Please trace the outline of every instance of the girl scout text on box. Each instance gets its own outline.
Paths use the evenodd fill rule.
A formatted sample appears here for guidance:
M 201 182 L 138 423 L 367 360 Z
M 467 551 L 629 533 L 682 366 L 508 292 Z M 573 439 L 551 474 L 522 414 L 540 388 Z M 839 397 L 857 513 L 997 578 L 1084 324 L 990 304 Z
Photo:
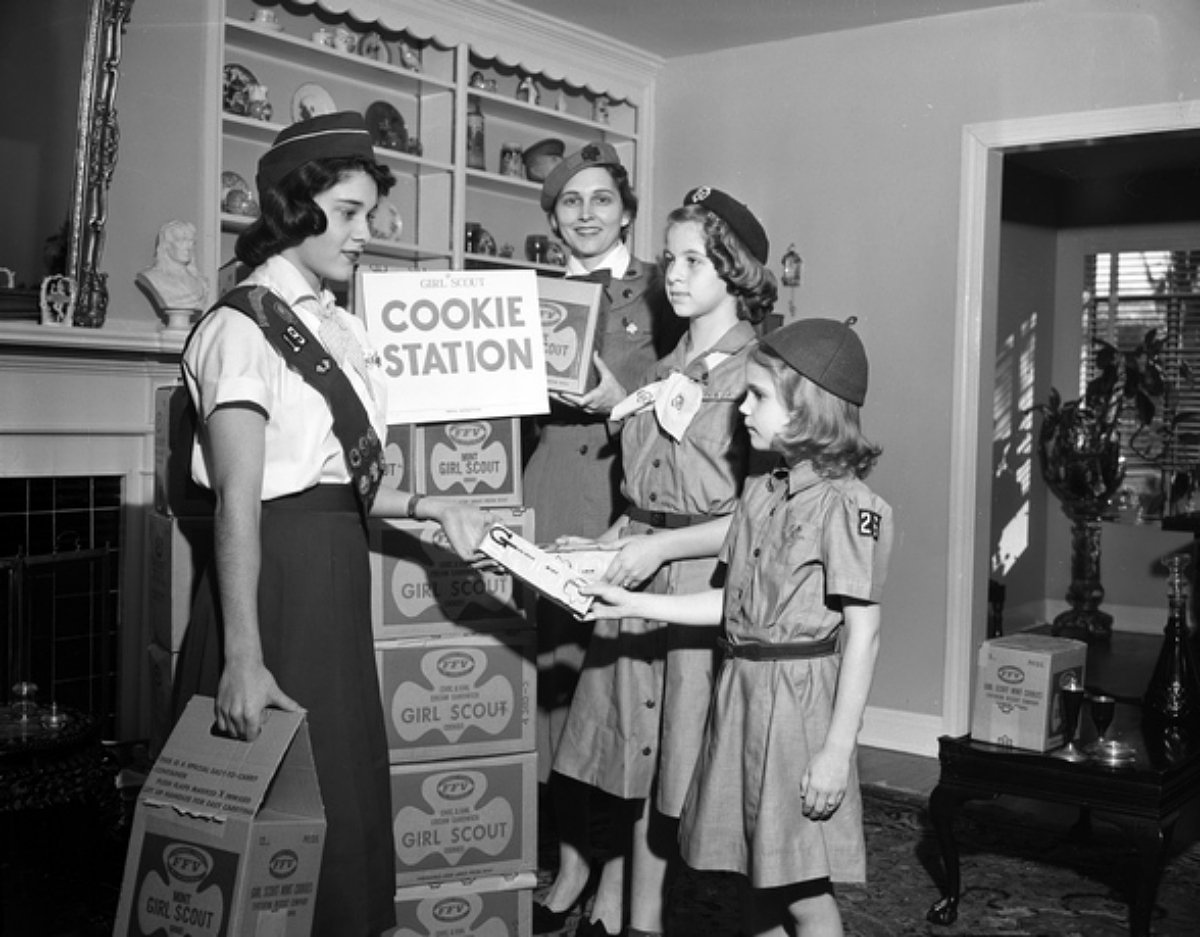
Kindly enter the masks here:
M 367 330 L 379 355 L 378 364 L 388 385 L 388 422 L 422 422 L 543 413 L 548 407 L 544 350 L 535 274 L 531 271 L 368 271 L 359 273 L 359 293 Z

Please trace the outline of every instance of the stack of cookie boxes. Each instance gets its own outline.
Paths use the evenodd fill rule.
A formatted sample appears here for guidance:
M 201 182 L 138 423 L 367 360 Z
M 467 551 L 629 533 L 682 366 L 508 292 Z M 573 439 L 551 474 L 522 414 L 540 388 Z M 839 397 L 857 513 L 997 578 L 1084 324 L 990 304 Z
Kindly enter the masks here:
M 530 933 L 532 890 L 536 883 L 535 635 L 523 613 L 520 589 L 510 576 L 474 568 L 454 555 L 439 524 L 391 519 L 372 523 L 371 533 L 374 635 L 390 753 L 397 878 L 395 937 L 445 937 L 472 934 L 519 937 Z M 522 508 L 520 430 L 517 418 L 392 427 L 386 445 L 388 486 L 471 503 L 496 513 L 497 519 L 532 540 L 533 512 Z

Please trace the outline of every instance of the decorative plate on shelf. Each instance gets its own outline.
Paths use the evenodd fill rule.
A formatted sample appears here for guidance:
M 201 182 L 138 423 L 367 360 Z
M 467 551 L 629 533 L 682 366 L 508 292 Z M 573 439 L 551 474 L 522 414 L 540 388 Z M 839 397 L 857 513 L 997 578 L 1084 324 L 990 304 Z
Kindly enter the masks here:
M 257 79 L 251 71 L 240 64 L 230 63 L 223 68 L 223 108 L 225 112 L 245 117 L 248 113 L 250 88 L 258 84 Z
M 374 101 L 367 109 L 364 116 L 367 127 L 375 146 L 403 152 L 407 150 L 408 136 L 404 119 L 393 105 L 384 101 Z
M 299 87 L 293 95 L 291 108 L 293 123 L 319 116 L 336 112 L 336 106 L 330 94 L 320 85 L 313 83 L 308 83 Z
M 403 224 L 399 211 L 393 203 L 385 198 L 379 200 L 374 211 L 369 219 L 370 232 L 373 238 L 386 241 L 399 241 L 403 228 Z
M 385 63 L 392 63 L 392 54 L 390 49 L 379 33 L 372 31 L 363 35 L 358 44 L 358 51 L 359 55 Z

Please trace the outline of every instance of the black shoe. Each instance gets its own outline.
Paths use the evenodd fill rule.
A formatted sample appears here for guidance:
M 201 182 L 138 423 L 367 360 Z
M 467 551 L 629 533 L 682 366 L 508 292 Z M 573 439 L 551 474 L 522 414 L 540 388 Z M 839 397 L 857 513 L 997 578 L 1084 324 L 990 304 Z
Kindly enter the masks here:
M 539 935 L 556 934 L 564 930 L 575 909 L 575 905 L 563 911 L 553 911 L 543 904 L 535 900 L 532 907 L 532 934 Z
M 583 918 L 580 921 L 574 933 L 574 937 L 620 937 L 622 932 L 620 930 L 615 934 L 610 933 L 602 922 Z

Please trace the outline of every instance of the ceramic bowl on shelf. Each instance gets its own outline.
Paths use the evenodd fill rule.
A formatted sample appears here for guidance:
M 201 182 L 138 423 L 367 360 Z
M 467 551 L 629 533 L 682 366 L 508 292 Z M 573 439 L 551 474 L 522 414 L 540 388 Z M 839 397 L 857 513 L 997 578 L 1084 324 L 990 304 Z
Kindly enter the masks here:
M 523 157 L 526 178 L 536 182 L 542 182 L 558 162 L 562 160 L 565 149 L 564 141 L 556 138 L 548 138 L 533 144 L 524 150 Z

